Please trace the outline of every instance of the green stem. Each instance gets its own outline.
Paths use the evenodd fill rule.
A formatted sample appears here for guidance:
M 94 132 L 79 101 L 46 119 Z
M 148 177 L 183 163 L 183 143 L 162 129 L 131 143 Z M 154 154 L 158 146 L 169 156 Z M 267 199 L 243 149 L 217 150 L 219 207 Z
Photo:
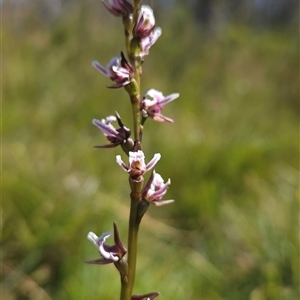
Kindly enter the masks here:
M 138 141 L 140 138 L 140 102 L 139 95 L 132 95 L 131 98 L 132 109 L 133 119 L 133 127 L 134 137 L 134 141 Z
M 136 266 L 137 252 L 137 247 L 138 235 L 139 225 L 137 221 L 137 217 L 138 205 L 139 202 L 137 198 L 140 198 L 139 193 L 131 192 L 131 202 L 129 222 L 128 246 L 128 255 L 127 259 L 128 265 L 128 269 L 127 276 L 123 277 L 121 275 L 121 289 L 120 300 L 130 300 L 131 298 L 134 285 L 135 277 Z
M 125 39 L 126 50 L 128 57 L 130 53 L 130 42 L 132 38 L 131 32 L 132 30 L 132 19 L 129 17 L 124 17 L 123 20 L 124 31 Z
M 132 292 L 134 284 L 136 267 L 137 253 L 137 247 L 138 235 L 139 225 L 137 222 L 137 213 L 138 203 L 137 199 L 136 199 L 132 197 L 131 202 L 130 214 L 129 221 L 129 225 L 128 246 L 128 289 L 130 293 L 130 297 L 132 294 Z
M 128 267 L 127 276 L 121 277 L 121 291 L 120 300 L 130 300 L 131 298 L 134 285 L 136 268 L 137 255 L 138 233 L 139 227 L 139 223 L 137 220 L 138 206 L 139 202 L 140 194 L 137 190 L 139 190 L 142 184 L 143 180 L 137 182 L 133 182 L 133 189 L 137 191 L 131 193 L 131 201 L 129 221 L 128 247 L 128 255 L 127 259 Z
M 126 283 L 121 280 L 121 289 L 120 300 L 126 300 L 131 298 L 128 296 L 127 295 L 127 283 Z
M 128 287 L 128 264 L 126 259 L 125 258 L 121 258 L 123 259 L 114 264 L 120 272 L 121 286 L 121 291 L 120 298 L 121 300 L 125 300 L 130 299 L 130 297 Z

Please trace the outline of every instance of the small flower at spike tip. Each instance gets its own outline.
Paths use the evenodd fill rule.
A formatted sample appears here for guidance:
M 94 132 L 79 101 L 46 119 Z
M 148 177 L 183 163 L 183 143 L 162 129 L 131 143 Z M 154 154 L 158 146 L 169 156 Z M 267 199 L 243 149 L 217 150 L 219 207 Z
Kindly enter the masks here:
M 153 30 L 155 26 L 155 19 L 153 11 L 150 6 L 146 5 L 142 5 L 138 16 L 137 21 L 133 29 L 133 31 L 134 37 L 143 38 L 144 38 L 150 35 L 150 34 Z
M 171 183 L 170 178 L 165 184 L 163 178 L 159 174 L 154 171 L 153 171 L 149 180 L 142 192 L 142 199 L 156 206 L 161 206 L 173 203 L 175 201 L 173 200 L 166 200 L 162 201 L 163 196 L 166 194 L 167 190 Z
M 165 97 L 162 93 L 154 89 L 151 89 L 146 92 L 141 102 L 141 110 L 143 118 L 145 118 L 149 117 L 156 121 L 173 123 L 174 121 L 171 119 L 161 114 L 161 112 L 163 108 L 163 106 L 179 97 L 179 93 L 174 93 L 169 95 Z
M 118 17 L 125 17 L 129 15 L 133 12 L 133 7 L 130 3 L 125 0 L 108 0 L 108 4 L 103 0 L 101 0 L 104 5 L 110 13 Z
M 118 113 L 116 111 L 116 117 L 114 116 L 110 116 L 104 119 L 100 120 L 97 119 L 93 119 L 92 123 L 100 129 L 110 143 L 111 144 L 103 145 L 98 145 L 93 147 L 98 148 L 109 148 L 116 147 L 119 145 L 125 144 L 126 143 L 131 144 L 131 150 L 133 146 L 133 141 L 130 137 L 129 139 L 131 133 L 129 128 L 125 127 L 121 120 L 121 119 Z M 120 128 L 116 129 L 110 122 L 117 121 Z
M 110 235 L 108 232 L 104 233 L 99 237 L 94 233 L 90 231 L 87 237 L 97 248 L 102 258 L 99 259 L 86 261 L 86 263 L 93 264 L 104 264 L 115 263 L 123 258 L 123 256 L 127 253 L 127 249 L 123 246 L 120 240 L 118 230 L 116 224 L 117 223 L 113 223 L 114 227 L 114 239 L 115 245 L 111 246 L 104 244 L 106 240 Z
M 157 292 L 151 292 L 153 293 L 149 293 L 144 295 L 133 295 L 131 298 L 131 300 L 152 300 L 161 294 Z
M 153 11 L 150 7 L 146 5 L 142 5 L 138 16 L 137 21 L 133 29 L 133 35 L 134 37 L 132 41 L 132 45 L 134 50 L 134 56 L 144 62 L 144 57 L 149 54 L 149 50 L 153 44 L 157 41 L 162 32 L 161 27 L 155 27 L 155 19 Z M 135 47 L 139 47 L 137 51 Z
M 143 151 L 139 150 L 135 152 L 130 151 L 129 154 L 129 167 L 125 164 L 121 158 L 120 154 L 116 156 L 116 161 L 123 169 L 124 170 L 129 173 L 131 178 L 137 178 L 142 175 L 146 172 L 153 168 L 158 161 L 161 157 L 160 153 L 155 154 L 153 158 L 151 160 L 146 166 L 145 161 L 145 157 Z
M 134 74 L 134 70 L 132 66 L 128 63 L 123 53 L 121 51 L 121 57 L 113 57 L 105 69 L 99 62 L 95 61 L 92 64 L 99 72 L 108 77 L 113 81 L 117 84 L 112 85 L 107 87 L 112 88 L 119 88 L 124 86 L 130 83 L 132 79 Z

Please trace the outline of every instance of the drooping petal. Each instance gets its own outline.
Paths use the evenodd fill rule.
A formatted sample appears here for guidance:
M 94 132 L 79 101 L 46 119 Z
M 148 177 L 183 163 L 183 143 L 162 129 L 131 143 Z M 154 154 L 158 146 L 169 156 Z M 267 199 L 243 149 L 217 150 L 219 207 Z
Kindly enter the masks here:
M 152 204 L 158 207 L 164 206 L 170 204 L 174 203 L 176 201 L 172 199 L 169 200 L 157 201 L 150 202 L 152 203 Z
M 158 122 L 173 123 L 174 123 L 174 120 L 165 116 L 161 114 L 156 114 L 153 116 L 153 120 Z

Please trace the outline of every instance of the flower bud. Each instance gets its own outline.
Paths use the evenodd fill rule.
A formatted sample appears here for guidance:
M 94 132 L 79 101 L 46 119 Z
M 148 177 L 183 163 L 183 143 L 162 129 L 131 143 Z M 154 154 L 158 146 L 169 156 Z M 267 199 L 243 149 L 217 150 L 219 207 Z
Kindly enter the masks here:
M 102 0 L 101 0 L 103 4 L 112 15 L 119 17 L 125 17 L 132 13 L 133 11 L 133 7 L 130 3 L 125 0 L 108 0 L 108 4 Z
M 146 5 L 142 5 L 138 16 L 137 21 L 133 29 L 133 33 L 134 37 L 143 38 L 144 38 L 150 35 L 155 26 L 155 19 L 153 11 L 150 6 Z

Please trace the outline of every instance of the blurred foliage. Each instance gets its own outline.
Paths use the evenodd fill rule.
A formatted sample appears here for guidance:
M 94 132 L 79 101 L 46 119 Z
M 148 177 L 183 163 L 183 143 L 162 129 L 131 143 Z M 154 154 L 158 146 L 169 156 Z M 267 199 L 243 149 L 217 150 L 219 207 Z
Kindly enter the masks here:
M 273 31 L 234 24 L 209 32 L 194 24 L 188 12 L 178 6 L 158 15 L 158 23 L 163 29 L 163 35 L 153 47 L 144 65 L 142 84 L 143 90 L 153 87 L 167 94 L 180 92 L 180 98 L 166 107 L 164 113 L 175 119 L 175 125 L 146 122 L 143 148 L 148 158 L 158 151 L 163 155 L 156 169 L 166 180 L 169 176 L 173 181 L 166 198 L 177 200 L 174 205 L 161 208 L 151 207 L 141 225 L 137 277 L 135 289 L 137 294 L 160 290 L 162 299 L 242 300 L 296 300 L 299 296 L 299 231 L 298 224 L 299 190 L 298 182 L 299 152 L 298 126 L 299 64 L 296 29 L 288 25 Z M 112 265 L 100 267 L 85 265 L 84 260 L 98 257 L 97 251 L 85 237 L 90 230 L 98 234 L 112 229 L 112 220 L 118 223 L 122 237 L 126 242 L 129 192 L 126 174 L 115 164 L 115 155 L 121 153 L 119 149 L 105 150 L 93 149 L 92 145 L 104 143 L 104 137 L 91 123 L 92 118 L 102 118 L 118 110 L 125 124 L 131 126 L 130 104 L 124 91 L 105 89 L 110 82 L 91 67 L 90 63 L 94 58 L 105 64 L 124 47 L 120 20 L 106 14 L 103 7 L 94 1 L 88 1 L 79 7 L 74 7 L 51 23 L 43 22 L 38 15 L 24 5 L 13 11 L 3 10 L 3 91 L 2 150 L 3 159 L 2 224 L 2 299 L 11 300 L 20 299 L 118 299 L 119 281 L 117 273 Z

